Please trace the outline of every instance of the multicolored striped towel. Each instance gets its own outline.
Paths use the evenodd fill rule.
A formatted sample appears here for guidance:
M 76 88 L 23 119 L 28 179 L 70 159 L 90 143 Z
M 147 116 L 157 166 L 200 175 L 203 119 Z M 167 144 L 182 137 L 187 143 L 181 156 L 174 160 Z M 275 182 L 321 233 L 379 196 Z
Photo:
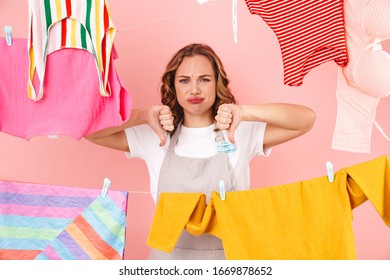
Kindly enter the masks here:
M 11 259 L 15 260 L 26 259 L 66 259 L 70 260 L 91 259 L 123 259 L 125 236 L 127 197 L 127 192 L 110 190 L 104 198 L 101 194 L 101 190 L 95 189 L 68 187 L 26 183 L 0 181 L 0 259 Z

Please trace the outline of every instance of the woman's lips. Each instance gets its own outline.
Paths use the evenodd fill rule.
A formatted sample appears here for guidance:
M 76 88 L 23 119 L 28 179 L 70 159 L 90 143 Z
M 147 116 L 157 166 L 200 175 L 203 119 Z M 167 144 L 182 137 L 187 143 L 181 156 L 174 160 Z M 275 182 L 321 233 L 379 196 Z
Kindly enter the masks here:
M 191 98 L 187 99 L 188 102 L 192 104 L 198 104 L 200 103 L 205 99 L 201 98 Z

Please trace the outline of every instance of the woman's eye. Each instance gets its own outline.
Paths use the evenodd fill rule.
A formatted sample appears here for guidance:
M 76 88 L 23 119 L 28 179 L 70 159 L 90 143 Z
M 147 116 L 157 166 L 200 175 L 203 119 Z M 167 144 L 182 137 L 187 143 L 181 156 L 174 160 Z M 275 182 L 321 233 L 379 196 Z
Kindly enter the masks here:
M 201 82 L 209 82 L 211 80 L 207 78 L 203 78 L 202 80 L 201 78 Z
M 180 79 L 179 82 L 182 83 L 187 83 L 190 81 L 187 79 Z

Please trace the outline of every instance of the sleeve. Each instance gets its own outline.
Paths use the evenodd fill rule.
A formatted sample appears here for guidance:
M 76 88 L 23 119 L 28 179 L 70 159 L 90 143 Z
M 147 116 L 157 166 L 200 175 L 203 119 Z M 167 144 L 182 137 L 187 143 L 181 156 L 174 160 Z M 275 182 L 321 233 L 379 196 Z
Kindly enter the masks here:
M 159 149 L 160 140 L 156 133 L 147 125 L 140 125 L 125 129 L 126 137 L 130 152 L 125 152 L 126 158 L 136 158 L 145 159 L 148 153 L 153 153 L 152 148 Z
M 245 149 L 245 152 L 253 157 L 256 156 L 269 156 L 273 148 L 268 148 L 264 149 L 264 136 L 266 127 L 266 123 L 262 122 L 245 122 L 245 121 L 240 123 L 240 124 L 236 131 L 235 135 L 236 143 L 239 143 L 241 149 Z
M 390 165 L 387 156 L 384 156 L 377 158 L 370 161 L 355 165 L 351 167 L 342 169 L 347 173 L 347 188 L 350 198 L 352 208 L 356 208 L 368 199 L 382 218 L 386 224 L 386 225 L 390 227 Z

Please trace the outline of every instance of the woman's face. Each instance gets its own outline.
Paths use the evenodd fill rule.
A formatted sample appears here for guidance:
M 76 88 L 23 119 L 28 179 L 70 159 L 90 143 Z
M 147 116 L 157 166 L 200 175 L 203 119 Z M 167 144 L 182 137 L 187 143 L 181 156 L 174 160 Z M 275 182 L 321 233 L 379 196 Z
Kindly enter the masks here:
M 192 57 L 185 57 L 176 72 L 174 83 L 178 101 L 183 109 L 184 115 L 184 120 L 183 125 L 190 127 L 200 127 L 210 125 L 214 122 L 214 117 L 212 107 L 216 98 L 216 82 L 214 70 L 211 61 L 205 56 L 201 55 L 197 55 Z

